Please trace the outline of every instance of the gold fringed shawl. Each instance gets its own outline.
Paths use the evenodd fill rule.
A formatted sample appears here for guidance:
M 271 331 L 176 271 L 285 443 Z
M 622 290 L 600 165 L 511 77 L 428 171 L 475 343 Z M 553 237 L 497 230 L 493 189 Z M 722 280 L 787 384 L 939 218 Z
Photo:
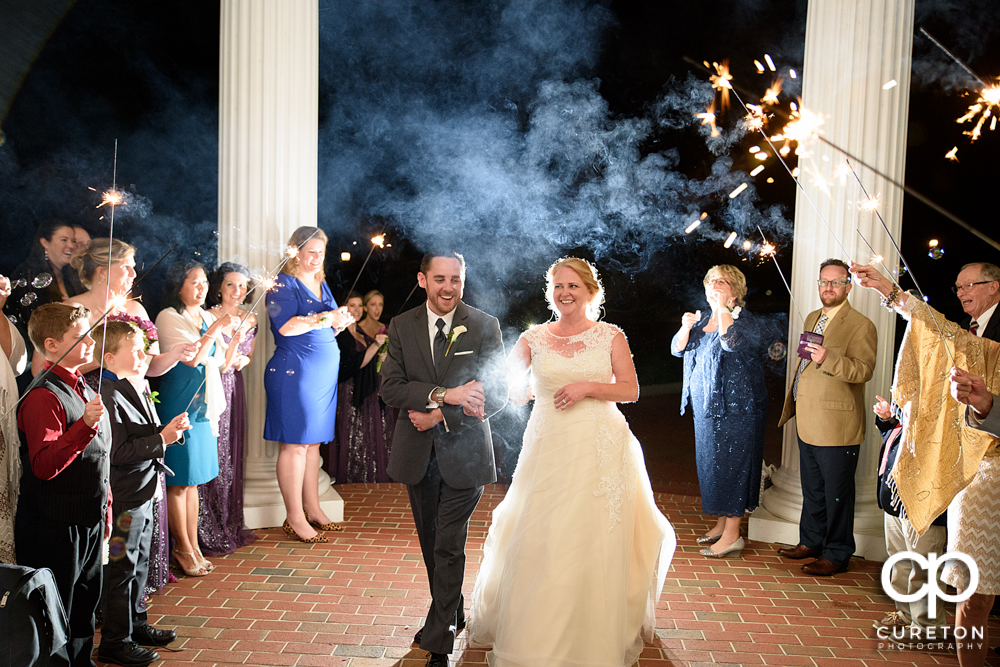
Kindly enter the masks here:
M 965 425 L 964 406 L 951 397 L 949 376 L 953 364 L 942 340 L 942 332 L 960 368 L 984 377 L 988 389 L 996 395 L 1000 389 L 1000 344 L 969 333 L 916 297 L 910 296 L 907 304 L 912 310 L 897 361 L 894 384 L 894 400 L 903 411 L 902 445 L 893 476 L 908 519 L 921 536 L 936 518 L 947 508 L 953 498 L 972 481 L 985 455 L 996 455 L 997 440 Z

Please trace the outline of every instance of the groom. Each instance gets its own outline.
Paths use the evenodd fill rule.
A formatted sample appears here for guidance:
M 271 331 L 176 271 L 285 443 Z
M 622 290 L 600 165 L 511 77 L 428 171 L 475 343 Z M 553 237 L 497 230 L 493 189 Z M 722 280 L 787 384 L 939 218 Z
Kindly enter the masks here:
M 497 480 L 488 418 L 503 408 L 507 400 L 505 352 L 497 319 L 461 302 L 465 271 L 465 259 L 456 252 L 429 252 L 422 260 L 417 278 L 427 294 L 427 302 L 392 319 L 388 331 L 388 353 L 383 365 L 381 395 L 386 403 L 400 410 L 387 469 L 391 478 L 406 484 L 433 599 L 424 623 L 414 640 L 430 654 L 429 667 L 447 667 L 457 632 L 465 627 L 462 590 L 469 520 L 487 484 Z

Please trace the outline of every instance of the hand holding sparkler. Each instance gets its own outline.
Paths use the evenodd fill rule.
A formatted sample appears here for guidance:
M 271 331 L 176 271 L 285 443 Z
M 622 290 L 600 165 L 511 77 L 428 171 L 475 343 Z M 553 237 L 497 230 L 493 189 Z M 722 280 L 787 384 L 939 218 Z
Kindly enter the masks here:
M 871 265 L 862 265 L 853 263 L 849 270 L 858 284 L 865 288 L 874 290 L 883 296 L 887 298 L 892 294 L 894 288 L 898 290 L 894 282 L 885 277 L 877 268 Z M 898 298 L 898 302 L 901 306 L 906 301 L 906 292 L 900 292 Z
M 355 322 L 354 316 L 348 311 L 347 306 L 342 306 L 335 310 L 326 311 L 319 313 L 316 324 L 316 328 L 326 328 L 331 327 L 338 330 L 342 330 L 351 324 Z
M 990 413 L 993 406 L 993 395 L 987 388 L 983 378 L 967 371 L 954 367 L 951 372 L 950 378 L 951 394 L 958 402 L 972 407 L 979 417 L 984 417 Z
M 187 411 L 176 416 L 162 429 L 161 434 L 165 445 L 171 445 L 177 443 L 180 439 L 184 431 L 191 429 Z
M 84 422 L 89 428 L 94 429 L 101 420 L 105 413 L 105 409 L 101 400 L 101 396 L 99 394 L 86 403 L 83 418 Z

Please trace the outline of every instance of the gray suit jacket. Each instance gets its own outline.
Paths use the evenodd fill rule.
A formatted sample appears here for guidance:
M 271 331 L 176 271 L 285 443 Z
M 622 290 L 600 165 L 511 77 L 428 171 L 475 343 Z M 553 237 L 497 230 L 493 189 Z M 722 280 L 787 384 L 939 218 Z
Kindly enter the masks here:
M 130 382 L 126 379 L 113 380 L 105 379 L 101 388 L 102 400 L 110 416 L 112 436 L 110 478 L 114 506 L 118 509 L 132 509 L 153 498 L 159 483 L 159 472 L 166 469 L 162 460 L 165 448 L 160 435 L 162 428 L 156 411 L 151 402 L 141 397 Z
M 426 303 L 391 319 L 389 326 L 387 356 L 383 364 L 381 396 L 387 404 L 399 409 L 387 471 L 392 479 L 411 485 L 419 483 L 425 476 L 433 447 L 443 480 L 452 488 L 465 489 L 492 483 L 497 480 L 488 418 L 502 410 L 507 401 L 506 359 L 498 319 L 459 301 L 451 327 L 465 326 L 467 331 L 456 338 L 437 372 L 432 359 Z M 454 388 L 473 380 L 483 381 L 486 399 L 485 421 L 465 415 L 461 406 L 445 405 L 440 407 L 448 425 L 440 424 L 427 431 L 419 432 L 410 421 L 407 410 L 426 411 L 429 395 L 436 386 Z
M 965 412 L 966 423 L 973 428 L 984 432 L 996 438 L 1000 438 L 1000 396 L 994 395 L 994 405 L 989 414 L 978 423 L 973 423 L 970 418 L 972 414 L 971 408 L 966 407 Z

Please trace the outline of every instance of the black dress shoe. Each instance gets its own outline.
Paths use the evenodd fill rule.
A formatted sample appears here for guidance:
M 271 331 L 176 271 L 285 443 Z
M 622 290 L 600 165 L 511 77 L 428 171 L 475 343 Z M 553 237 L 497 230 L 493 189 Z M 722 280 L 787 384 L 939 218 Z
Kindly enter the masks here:
M 422 636 L 422 632 L 423 628 L 422 628 L 416 632 L 414 636 L 414 643 L 419 644 L 421 640 Z M 456 629 L 456 634 L 462 631 L 466 626 L 466 621 L 464 620 L 457 624 Z
M 177 636 L 176 632 L 169 630 L 165 630 L 159 629 L 147 624 L 140 626 L 134 628 L 131 637 L 132 641 L 141 646 L 146 646 L 163 647 L 175 640 Z
M 160 655 L 154 651 L 141 647 L 132 642 L 127 642 L 116 647 L 106 648 L 103 644 L 98 647 L 98 660 L 102 662 L 130 667 L 145 667 L 158 659 Z
M 150 625 L 141 625 L 132 629 L 132 641 L 141 646 L 165 646 L 177 638 L 177 633 L 172 630 L 161 630 Z
M 822 552 L 819 550 L 810 548 L 802 544 L 800 544 L 793 548 L 784 547 L 777 550 L 777 553 L 781 556 L 792 559 L 819 558 Z
M 430 653 L 430 656 L 426 665 L 426 667 L 449 667 L 448 654 Z

